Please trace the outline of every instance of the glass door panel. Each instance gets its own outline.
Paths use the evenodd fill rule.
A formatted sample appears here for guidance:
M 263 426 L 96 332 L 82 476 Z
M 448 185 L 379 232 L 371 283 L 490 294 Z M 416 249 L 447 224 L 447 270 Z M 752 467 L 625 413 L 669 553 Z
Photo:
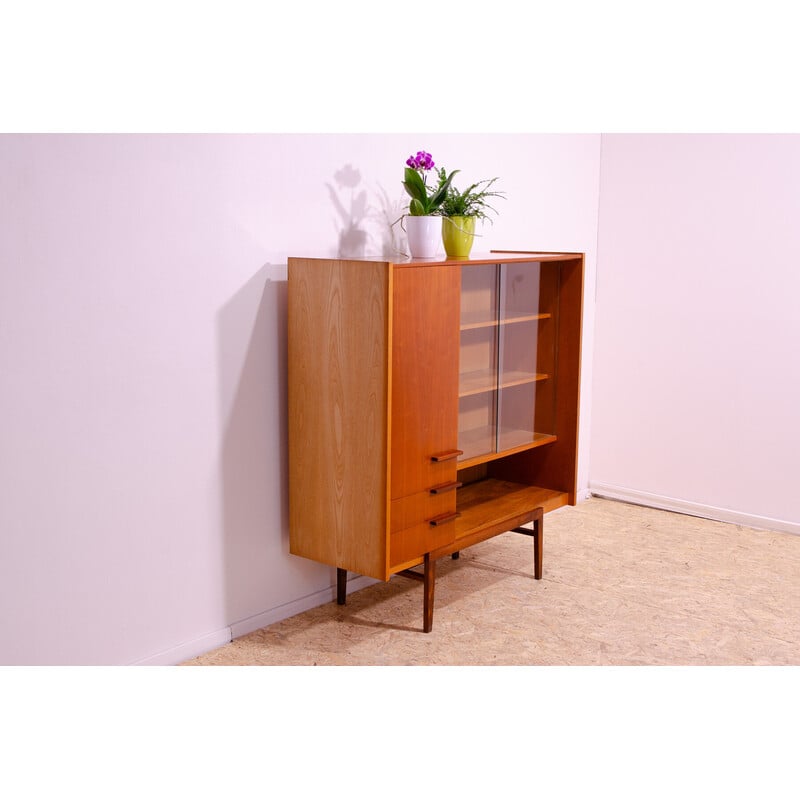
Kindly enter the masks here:
M 534 442 L 540 437 L 549 438 L 554 430 L 554 320 L 555 309 L 552 302 L 556 297 L 548 283 L 556 273 L 539 262 L 500 264 L 498 308 L 499 329 L 498 342 L 498 451 Z
M 557 322 L 558 266 L 534 261 L 506 264 L 462 265 L 461 330 L 459 404 L 459 449 L 464 451 L 461 462 L 485 456 L 489 458 L 510 450 L 552 441 L 555 429 L 555 331 Z
M 459 403 L 459 418 L 458 447 L 462 452 L 461 461 L 489 454 L 496 453 L 496 441 L 497 393 L 493 391 L 479 395 L 472 395 L 460 398 Z
M 501 322 L 529 319 L 538 316 L 542 311 L 540 301 L 540 287 L 541 265 L 538 261 L 537 262 L 500 264 L 499 303 L 498 315 Z
M 461 314 L 460 318 L 461 338 L 459 369 L 459 425 L 458 446 L 463 452 L 460 461 L 496 452 L 498 341 L 497 311 L 498 307 L 498 269 L 496 264 L 483 265 L 464 265 L 462 269 Z

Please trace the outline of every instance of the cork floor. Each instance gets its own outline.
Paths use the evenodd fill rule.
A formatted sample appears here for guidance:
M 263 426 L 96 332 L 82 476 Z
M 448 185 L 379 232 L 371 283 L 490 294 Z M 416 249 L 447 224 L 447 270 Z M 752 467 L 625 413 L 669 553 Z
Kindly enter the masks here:
M 686 665 L 800 665 L 800 536 L 754 529 L 592 497 L 574 507 L 560 509 L 545 516 L 544 573 L 542 581 L 532 579 L 533 539 L 510 532 L 463 551 L 459 560 L 438 560 L 433 632 L 422 634 L 422 584 L 398 576 L 349 594 L 345 607 L 330 602 L 242 637 L 185 664 L 190 665 L 483 665 Z

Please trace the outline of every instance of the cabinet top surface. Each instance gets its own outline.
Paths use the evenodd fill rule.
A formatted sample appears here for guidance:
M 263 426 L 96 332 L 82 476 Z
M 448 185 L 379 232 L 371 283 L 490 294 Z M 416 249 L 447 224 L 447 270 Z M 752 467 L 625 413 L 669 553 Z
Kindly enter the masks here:
M 491 251 L 484 253 L 476 253 L 465 259 L 452 259 L 445 256 L 428 259 L 412 258 L 387 259 L 380 256 L 339 257 L 307 256 L 289 257 L 289 261 L 295 260 L 318 261 L 335 261 L 373 263 L 381 263 L 398 267 L 411 266 L 433 266 L 459 264 L 477 264 L 505 262 L 558 261 L 578 259 L 583 258 L 583 253 L 571 252 L 533 251 L 509 251 Z

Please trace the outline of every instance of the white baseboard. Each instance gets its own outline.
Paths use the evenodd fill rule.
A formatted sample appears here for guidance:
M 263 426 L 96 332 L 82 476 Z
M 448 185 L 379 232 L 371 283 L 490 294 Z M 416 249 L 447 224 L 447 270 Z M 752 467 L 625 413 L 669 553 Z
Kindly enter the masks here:
M 290 602 L 267 610 L 251 617 L 232 623 L 230 627 L 224 628 L 136 662 L 131 666 L 170 666 L 177 665 L 229 643 L 234 639 L 336 599 L 336 587 L 332 586 Z M 376 579 L 355 575 L 348 579 L 347 588 L 348 594 L 378 582 Z M 583 501 L 591 497 L 593 493 L 591 489 L 583 489 L 578 492 L 578 501 Z
M 234 639 L 305 611 L 336 599 L 336 587 L 331 587 L 268 610 L 226 627 L 134 663 L 130 666 L 175 666 L 229 643 Z M 374 579 L 362 576 L 354 576 L 348 580 L 347 587 L 348 594 L 378 582 Z
M 800 534 L 800 524 L 706 505 L 596 482 L 590 482 L 589 491 L 594 496 L 690 515 L 713 520 L 732 523 L 758 529 L 768 530 Z
M 226 627 L 154 655 L 133 663 L 131 666 L 174 666 L 199 656 L 224 645 L 231 641 L 231 627 Z
M 305 611 L 336 599 L 336 587 L 333 586 L 263 612 L 232 624 L 231 628 L 232 640 Z M 378 582 L 374 579 L 362 576 L 355 576 L 347 580 L 347 590 L 348 594 Z

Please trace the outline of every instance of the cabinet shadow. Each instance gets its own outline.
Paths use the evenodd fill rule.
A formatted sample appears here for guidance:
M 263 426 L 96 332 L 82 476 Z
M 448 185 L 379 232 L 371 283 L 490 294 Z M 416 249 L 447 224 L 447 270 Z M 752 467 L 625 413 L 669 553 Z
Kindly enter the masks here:
M 264 264 L 218 312 L 217 335 L 221 445 L 219 457 L 226 619 L 229 625 L 260 613 L 267 608 L 271 591 L 280 593 L 280 561 L 288 549 L 288 481 L 286 316 L 287 312 L 286 264 Z

